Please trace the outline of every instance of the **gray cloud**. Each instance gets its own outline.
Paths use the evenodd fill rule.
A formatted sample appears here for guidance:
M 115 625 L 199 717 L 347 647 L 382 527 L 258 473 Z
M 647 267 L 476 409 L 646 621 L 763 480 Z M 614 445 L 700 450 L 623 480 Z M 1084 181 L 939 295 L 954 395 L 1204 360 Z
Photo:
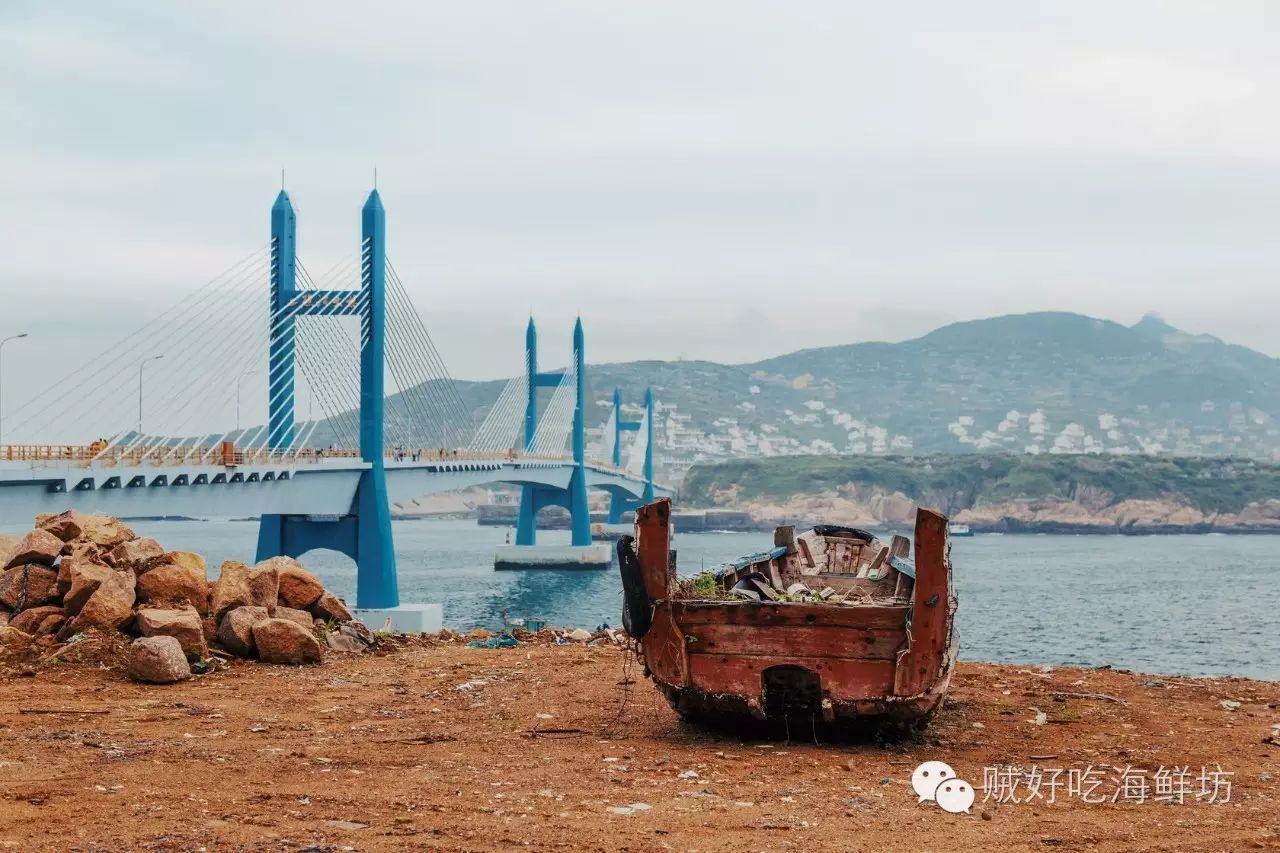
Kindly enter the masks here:
M 591 360 L 687 356 L 738 362 L 805 346 L 915 336 L 944 321 L 1026 310 L 1068 309 L 1130 322 L 1154 308 L 1174 323 L 1280 354 L 1268 317 L 1280 309 L 1274 227 L 1280 220 L 1280 113 L 1275 104 L 1280 61 L 1271 44 L 1280 12 L 1269 2 L 945 3 L 583 2 L 216 4 L 6 4 L 0 24 L 0 226 L 8 237 L 0 262 L 3 327 L 32 327 L 27 352 L 47 354 L 7 380 L 6 392 L 28 393 L 266 241 L 267 213 L 282 164 L 300 212 L 302 254 L 314 271 L 355 253 L 359 208 L 376 164 L 390 219 L 391 252 L 455 374 L 480 379 L 517 371 L 526 310 L 538 315 L 550 363 L 567 354 L 573 314 L 584 315 Z

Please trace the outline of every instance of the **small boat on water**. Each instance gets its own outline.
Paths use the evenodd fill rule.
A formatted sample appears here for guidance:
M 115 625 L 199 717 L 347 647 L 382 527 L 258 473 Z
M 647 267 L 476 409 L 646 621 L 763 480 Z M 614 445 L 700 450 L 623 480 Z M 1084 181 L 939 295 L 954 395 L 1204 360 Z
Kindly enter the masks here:
M 952 588 L 947 517 L 923 507 L 917 510 L 914 547 L 906 537 L 895 535 L 888 545 L 861 529 L 822 524 L 798 534 L 793 526 L 776 529 L 773 549 L 739 559 L 719 571 L 678 580 L 670 544 L 670 500 L 646 504 L 637 512 L 635 537 L 619 541 L 618 552 L 624 591 L 624 623 L 639 645 L 646 671 L 683 719 L 708 724 L 795 719 L 845 728 L 857 722 L 887 722 L 923 727 L 944 699 L 956 660 L 957 640 L 952 624 L 957 601 Z
M 973 531 L 967 524 L 955 523 L 950 523 L 948 527 L 948 532 L 951 537 L 970 537 L 974 535 Z

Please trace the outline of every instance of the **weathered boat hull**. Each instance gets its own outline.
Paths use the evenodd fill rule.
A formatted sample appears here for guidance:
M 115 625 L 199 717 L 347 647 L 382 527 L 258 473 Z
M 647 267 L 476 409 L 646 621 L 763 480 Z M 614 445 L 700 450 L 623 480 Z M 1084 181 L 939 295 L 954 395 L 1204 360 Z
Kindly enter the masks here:
M 640 643 L 647 672 L 680 715 L 698 722 L 730 721 L 737 717 L 761 721 L 802 715 L 836 725 L 870 721 L 923 724 L 944 699 L 956 658 L 956 639 L 952 627 L 955 600 L 951 585 L 946 518 L 927 510 L 920 510 L 916 526 L 915 577 L 909 597 L 895 603 L 842 606 L 819 602 L 683 599 L 674 597 L 676 581 L 668 555 L 670 537 L 669 502 L 661 501 L 642 508 L 637 514 L 637 561 L 652 615 Z M 802 558 L 794 548 L 779 560 Z

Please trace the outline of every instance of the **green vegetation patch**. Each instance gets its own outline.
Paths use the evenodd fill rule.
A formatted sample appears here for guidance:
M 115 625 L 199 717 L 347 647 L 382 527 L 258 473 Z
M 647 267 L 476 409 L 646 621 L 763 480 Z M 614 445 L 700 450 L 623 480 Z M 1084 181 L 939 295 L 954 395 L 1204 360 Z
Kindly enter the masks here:
M 682 487 L 682 499 L 692 506 L 715 506 L 731 488 L 738 499 L 783 501 L 797 495 L 817 495 L 847 489 L 895 491 L 951 512 L 979 505 L 1022 499 L 1086 500 L 1106 504 L 1129 500 L 1179 500 L 1204 512 L 1238 512 L 1250 503 L 1280 497 L 1280 466 L 1246 459 L 1056 455 L 870 457 L 862 456 L 802 456 L 730 461 L 692 467 Z

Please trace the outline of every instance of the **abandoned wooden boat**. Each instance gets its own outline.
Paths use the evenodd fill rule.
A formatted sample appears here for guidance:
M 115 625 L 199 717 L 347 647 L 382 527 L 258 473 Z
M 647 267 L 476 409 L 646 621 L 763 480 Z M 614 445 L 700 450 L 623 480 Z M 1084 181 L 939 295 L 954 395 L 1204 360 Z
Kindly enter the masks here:
M 923 507 L 917 511 L 914 544 L 898 535 L 886 546 L 870 534 L 847 526 L 821 525 L 797 535 L 793 526 L 776 529 L 773 550 L 741 559 L 718 572 L 695 579 L 677 579 L 671 547 L 670 501 L 664 499 L 642 507 L 637 514 L 635 539 L 624 539 L 617 545 L 624 589 L 624 623 L 639 645 L 646 670 L 682 718 L 709 723 L 746 717 L 758 720 L 802 719 L 842 726 L 858 721 L 881 721 L 923 726 L 943 701 L 957 654 L 947 518 Z

